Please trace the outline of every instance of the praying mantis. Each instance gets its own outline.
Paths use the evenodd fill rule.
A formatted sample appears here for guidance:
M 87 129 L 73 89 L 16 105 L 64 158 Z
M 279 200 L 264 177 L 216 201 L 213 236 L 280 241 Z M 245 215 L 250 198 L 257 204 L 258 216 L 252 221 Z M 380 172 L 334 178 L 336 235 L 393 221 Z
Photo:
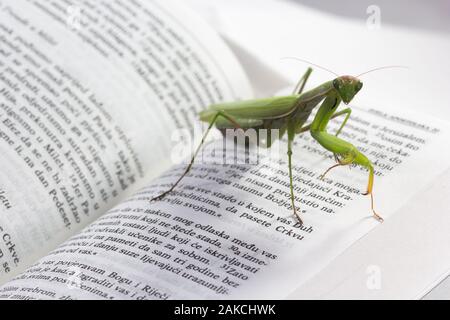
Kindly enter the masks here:
M 323 147 L 334 154 L 337 163 L 331 167 L 321 176 L 322 178 L 333 168 L 354 164 L 362 166 L 368 170 L 368 180 L 366 192 L 362 194 L 371 196 L 371 209 L 374 218 L 382 223 L 383 219 L 375 210 L 373 196 L 374 168 L 370 160 L 352 144 L 340 138 L 339 135 L 349 119 L 352 110 L 348 107 L 340 111 L 336 111 L 342 101 L 347 106 L 362 88 L 364 84 L 358 79 L 362 74 L 356 77 L 347 75 L 339 76 L 333 72 L 337 77 L 309 91 L 303 92 L 306 84 L 313 70 L 309 67 L 296 86 L 292 95 L 234 102 L 213 104 L 199 113 L 200 120 L 209 124 L 199 145 L 193 155 L 189 164 L 184 172 L 169 190 L 152 199 L 151 201 L 159 200 L 171 192 L 190 171 L 197 155 L 214 125 L 220 129 L 280 129 L 280 139 L 287 131 L 287 148 L 290 194 L 290 199 L 294 214 L 302 225 L 303 221 L 296 209 L 293 183 L 292 162 L 293 150 L 293 142 L 296 135 L 309 131 L 312 137 Z M 340 116 L 346 116 L 335 134 L 331 134 L 326 130 L 330 119 Z M 320 106 L 311 124 L 305 125 L 312 112 L 320 103 Z M 268 141 L 267 148 L 271 147 L 273 141 Z M 378 70 L 387 67 L 382 67 L 370 71 Z

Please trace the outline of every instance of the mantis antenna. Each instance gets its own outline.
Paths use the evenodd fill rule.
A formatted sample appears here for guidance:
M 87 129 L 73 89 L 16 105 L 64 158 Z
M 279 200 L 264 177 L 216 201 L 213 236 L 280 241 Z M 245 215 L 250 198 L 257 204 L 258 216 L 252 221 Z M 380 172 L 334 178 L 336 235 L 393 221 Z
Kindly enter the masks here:
M 295 57 L 283 57 L 282 60 L 286 60 L 287 59 L 291 60 L 295 60 L 303 62 L 319 68 L 333 74 L 338 77 L 340 75 L 331 70 L 320 65 L 311 62 L 307 60 Z M 355 77 L 358 78 L 369 73 L 385 69 L 399 68 L 408 69 L 410 68 L 408 66 L 398 65 L 392 65 L 388 66 L 384 66 L 372 69 L 368 71 L 362 73 Z
M 306 60 L 294 57 L 283 57 L 282 60 L 287 60 L 285 59 L 291 60 L 295 60 L 310 64 L 323 70 L 333 74 L 337 76 L 338 77 L 339 75 L 331 70 L 316 64 Z
M 394 65 L 390 66 L 386 66 L 380 67 L 367 71 L 356 76 L 356 78 L 360 78 L 362 76 L 372 72 L 381 70 L 385 69 L 398 68 L 409 69 L 409 67 L 407 66 L 397 65 Z

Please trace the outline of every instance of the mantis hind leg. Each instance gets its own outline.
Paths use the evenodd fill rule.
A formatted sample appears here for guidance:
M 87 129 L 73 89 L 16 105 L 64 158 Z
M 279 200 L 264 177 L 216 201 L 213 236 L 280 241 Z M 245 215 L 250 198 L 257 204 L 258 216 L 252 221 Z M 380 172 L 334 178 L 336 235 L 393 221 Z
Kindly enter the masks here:
M 219 117 L 223 117 L 235 125 L 236 128 L 240 128 L 240 127 L 236 119 L 235 119 L 226 113 L 222 111 L 218 111 L 211 121 L 206 131 L 205 132 L 199 145 L 195 151 L 191 159 L 189 164 L 182 175 L 178 179 L 168 190 L 157 196 L 151 199 L 150 201 L 156 201 L 160 200 L 175 189 L 175 188 L 181 181 L 190 171 L 193 165 L 194 161 L 206 140 L 207 136 Z
M 293 94 L 301 94 L 303 91 L 307 81 L 313 70 L 310 66 L 302 77 L 297 84 L 294 89 Z

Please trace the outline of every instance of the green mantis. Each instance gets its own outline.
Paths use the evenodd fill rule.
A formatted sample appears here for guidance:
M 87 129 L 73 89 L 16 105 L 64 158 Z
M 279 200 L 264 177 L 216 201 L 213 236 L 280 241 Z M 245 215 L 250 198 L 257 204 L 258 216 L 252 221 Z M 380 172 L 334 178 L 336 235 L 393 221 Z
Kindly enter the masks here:
M 199 151 L 205 141 L 208 134 L 214 125 L 220 129 L 279 129 L 280 139 L 287 131 L 288 149 L 287 153 L 290 184 L 290 198 L 294 214 L 302 225 L 302 220 L 296 209 L 294 192 L 293 188 L 292 159 L 293 154 L 292 147 L 295 135 L 308 131 L 317 142 L 327 150 L 333 153 L 337 163 L 325 172 L 322 177 L 335 167 L 356 164 L 366 168 L 369 174 L 366 193 L 364 195 L 371 195 L 371 209 L 375 218 L 380 221 L 384 220 L 374 211 L 373 194 L 374 168 L 369 159 L 352 144 L 338 137 L 350 117 L 351 109 L 347 108 L 337 111 L 341 102 L 347 105 L 362 88 L 363 84 L 357 77 L 349 76 L 339 76 L 333 80 L 326 82 L 311 90 L 303 92 L 306 83 L 313 69 L 309 68 L 298 83 L 292 95 L 227 103 L 214 104 L 200 113 L 200 120 L 209 123 L 208 127 L 200 144 L 193 155 L 190 163 L 183 174 L 172 186 L 169 190 L 151 200 L 159 200 L 173 190 L 190 170 Z M 340 116 L 346 116 L 335 134 L 331 134 L 326 131 L 329 120 Z M 312 112 L 320 103 L 320 106 L 311 124 L 305 125 Z M 267 141 L 267 147 L 271 147 L 272 141 Z

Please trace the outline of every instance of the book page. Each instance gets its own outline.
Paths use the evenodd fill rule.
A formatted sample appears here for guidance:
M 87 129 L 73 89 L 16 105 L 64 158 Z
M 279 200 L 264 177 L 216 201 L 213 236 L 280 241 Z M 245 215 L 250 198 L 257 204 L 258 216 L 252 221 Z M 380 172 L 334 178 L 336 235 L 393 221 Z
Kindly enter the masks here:
M 191 126 L 196 119 L 196 112 L 214 102 L 247 98 L 251 95 L 249 84 L 242 70 L 226 46 L 202 21 L 178 4 L 174 5 L 169 1 L 78 1 L 62 2 L 50 1 L 0 0 L 0 165 L 0 283 L 80 229 L 136 190 L 151 178 L 169 168 L 170 138 L 173 130 Z
M 319 176 L 335 162 L 331 154 L 323 149 L 307 133 L 297 136 L 294 148 L 294 181 L 297 207 L 305 223 L 301 226 L 292 213 L 289 198 L 288 171 L 284 144 L 280 144 L 278 154 L 263 153 L 256 164 L 235 164 L 234 152 L 222 154 L 210 143 L 190 173 L 174 191 L 161 201 L 149 204 L 149 199 L 169 187 L 185 169 L 185 164 L 180 164 L 122 203 L 77 235 L 66 242 L 16 278 L 0 288 L 0 298 L 103 299 L 278 299 L 286 297 L 299 286 L 317 273 L 347 248 L 380 224 L 371 216 L 370 198 L 362 195 L 367 184 L 367 171 L 357 166 L 335 168 L 322 181 Z M 443 146 L 449 138 L 448 123 L 412 113 L 407 117 L 392 110 L 354 107 L 352 115 L 341 134 L 342 138 L 351 141 L 373 161 L 376 171 L 374 189 L 376 210 L 387 220 L 448 168 L 450 153 Z M 343 119 L 330 122 L 330 132 L 335 132 Z M 224 165 L 223 158 L 232 160 Z

